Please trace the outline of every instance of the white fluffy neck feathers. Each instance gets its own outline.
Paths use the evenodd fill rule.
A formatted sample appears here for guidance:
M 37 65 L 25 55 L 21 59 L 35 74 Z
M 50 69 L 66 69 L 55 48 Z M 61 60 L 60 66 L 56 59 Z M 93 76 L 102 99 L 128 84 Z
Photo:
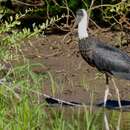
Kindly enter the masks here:
M 88 18 L 87 14 L 85 10 L 83 10 L 83 17 L 80 22 L 78 26 L 78 33 L 79 39 L 87 38 L 88 36 L 87 27 L 88 29 Z

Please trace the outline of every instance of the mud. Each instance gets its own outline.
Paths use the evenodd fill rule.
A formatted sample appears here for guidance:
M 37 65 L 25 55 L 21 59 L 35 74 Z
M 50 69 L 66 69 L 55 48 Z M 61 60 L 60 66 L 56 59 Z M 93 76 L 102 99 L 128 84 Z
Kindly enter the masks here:
M 32 63 L 39 63 L 43 65 L 43 67 L 33 68 L 34 73 L 40 73 L 49 72 L 51 78 L 47 80 L 44 80 L 43 91 L 43 93 L 50 94 L 48 95 L 53 95 L 58 98 L 63 99 L 67 101 L 72 101 L 89 104 L 92 100 L 94 104 L 95 103 L 98 103 L 103 101 L 105 88 L 105 79 L 104 77 L 97 69 L 90 66 L 83 60 L 79 53 L 78 46 L 77 38 L 73 36 L 73 39 L 68 38 L 68 37 L 64 40 L 65 35 L 50 35 L 46 36 L 43 36 L 36 38 L 31 39 L 25 42 L 22 48 L 23 53 L 28 60 Z M 115 79 L 115 81 L 119 89 L 121 99 L 124 100 L 130 99 L 130 81 L 123 80 L 119 79 Z M 96 36 L 105 41 L 110 42 L 115 44 L 114 38 L 116 34 L 112 34 L 111 32 L 104 32 L 106 33 L 101 33 Z M 112 95 L 108 98 L 111 99 L 117 99 L 117 96 L 114 89 L 112 82 L 110 82 L 110 91 Z M 121 49 L 128 52 L 130 51 L 130 47 L 128 43 L 128 46 L 122 47 Z M 52 87 L 54 87 L 55 88 L 52 94 Z

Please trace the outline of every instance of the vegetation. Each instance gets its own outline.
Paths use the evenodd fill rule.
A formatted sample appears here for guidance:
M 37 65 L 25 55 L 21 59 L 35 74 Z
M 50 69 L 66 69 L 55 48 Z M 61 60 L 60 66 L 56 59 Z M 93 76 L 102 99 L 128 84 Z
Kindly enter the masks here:
M 20 18 L 19 16 L 19 21 L 21 21 L 21 27 L 30 27 L 32 30 L 32 25 L 29 25 L 34 23 L 36 24 L 40 24 L 45 21 L 46 18 L 50 18 L 57 15 L 60 17 L 60 16 L 64 14 L 68 15 L 66 17 L 67 19 L 64 19 L 64 23 L 69 24 L 71 24 L 71 22 L 68 23 L 68 19 L 70 19 L 70 21 L 72 20 L 77 9 L 81 8 L 85 8 L 89 13 L 92 19 L 99 25 L 108 26 L 106 27 L 113 25 L 118 24 L 121 26 L 125 24 L 125 25 L 127 28 L 129 24 L 128 20 L 129 16 L 129 8 L 130 4 L 129 1 L 121 0 L 123 1 L 112 0 L 108 1 L 96 0 L 98 1 L 93 0 L 89 1 L 90 0 L 76 0 L 78 1 L 72 0 L 44 0 L 46 1 L 40 0 L 34 0 L 33 2 L 29 0 L 21 1 L 10 0 L 6 0 L 2 2 L 1 1 L 2 8 L 1 6 L 0 12 L 1 16 L 0 16 L 2 20 L 8 20 L 9 15 L 10 16 L 14 16 L 18 13 L 20 12 L 23 14 Z M 30 20 L 30 24 L 29 22 Z
M 79 8 L 86 8 L 90 14 L 91 17 L 99 24 L 103 23 L 111 25 L 117 23 L 124 26 L 124 21 L 121 19 L 125 17 L 127 21 L 129 2 L 123 1 L 119 2 L 116 0 L 114 0 L 103 3 L 99 0 L 90 2 L 89 0 L 50 0 L 40 1 L 45 6 L 39 7 L 33 7 L 32 4 L 33 4 L 30 0 L 18 4 L 15 0 L 10 1 L 8 0 L 1 2 L 0 15 L 0 73 L 0 129 L 5 130 L 64 130 L 100 130 L 104 128 L 103 123 L 103 113 L 99 111 L 95 112 L 85 107 L 81 109 L 82 108 L 76 108 L 76 110 L 72 108 L 64 108 L 60 109 L 52 108 L 48 108 L 45 101 L 41 100 L 42 94 L 42 88 L 44 80 L 49 79 L 52 83 L 52 94 L 55 95 L 54 80 L 50 73 L 37 74 L 32 71 L 32 67 L 37 66 L 44 66 L 38 63 L 36 64 L 31 64 L 27 58 L 25 58 L 21 49 L 21 45 L 27 40 L 33 37 L 37 37 L 44 34 L 45 31 L 50 29 L 57 24 L 62 30 L 66 30 L 67 26 L 69 28 L 75 12 Z M 40 23 L 32 22 L 31 27 L 26 20 L 34 19 L 36 15 L 38 16 Z M 99 15 L 101 19 L 99 22 L 99 17 L 96 17 L 96 12 L 99 11 Z M 20 4 L 25 4 L 25 9 L 21 8 Z M 110 122 L 114 121 L 114 117 L 118 115 L 118 113 L 114 115 Z M 115 124 L 111 124 L 111 128 L 114 129 L 115 128 Z M 19 5 L 16 9 L 14 5 L 14 3 Z M 126 27 L 128 27 L 128 21 L 125 22 Z M 61 21 L 65 25 L 60 25 Z M 71 115 L 67 116 L 67 111 Z M 31 19 L 30 16 L 35 16 Z M 34 0 L 35 3 L 38 0 Z M 24 24 L 27 23 L 27 25 Z

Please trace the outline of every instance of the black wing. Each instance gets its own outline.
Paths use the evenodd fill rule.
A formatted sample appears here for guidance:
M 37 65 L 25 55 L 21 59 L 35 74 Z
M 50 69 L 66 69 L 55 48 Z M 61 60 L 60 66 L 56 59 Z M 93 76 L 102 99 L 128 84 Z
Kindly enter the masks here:
M 118 49 L 108 45 L 101 43 L 97 43 L 95 47 L 94 49 L 93 47 L 93 51 L 92 58 L 94 63 L 97 68 L 102 71 L 107 72 L 114 75 L 119 77 L 122 78 L 129 80 L 130 80 L 130 57 L 127 55 L 128 54 Z

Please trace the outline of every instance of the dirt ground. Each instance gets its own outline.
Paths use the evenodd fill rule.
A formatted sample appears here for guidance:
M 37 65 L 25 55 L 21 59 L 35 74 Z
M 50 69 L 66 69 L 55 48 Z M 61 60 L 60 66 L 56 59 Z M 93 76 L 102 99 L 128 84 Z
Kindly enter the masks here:
M 78 40 L 74 37 L 71 41 L 69 37 L 68 37 L 64 40 L 65 35 L 49 35 L 45 37 L 43 36 L 42 36 L 38 38 L 34 38 L 30 40 L 23 45 L 22 49 L 26 58 L 27 58 L 33 63 L 40 63 L 45 67 L 34 68 L 33 72 L 39 73 L 50 72 L 51 75 L 53 79 L 52 82 L 49 80 L 45 80 L 43 87 L 43 92 L 52 96 L 51 87 L 55 87 L 56 92 L 55 93 L 55 97 L 66 100 L 67 101 L 72 101 L 89 104 L 92 100 L 94 103 L 98 103 L 103 101 L 105 88 L 105 80 L 103 75 L 99 73 L 97 69 L 90 66 L 83 60 L 79 53 L 78 48 Z M 123 80 L 119 79 L 115 79 L 115 80 L 120 92 L 120 96 L 122 100 L 126 100 L 129 99 L 130 101 L 130 81 Z M 101 39 L 108 42 L 112 41 L 113 44 L 115 35 L 110 32 L 105 32 L 107 33 L 101 33 L 96 36 Z M 117 97 L 112 83 L 110 81 L 110 91 L 112 95 L 108 98 L 110 99 L 117 99 Z M 122 49 L 128 52 L 130 51 L 130 47 L 129 45 L 122 48 Z

